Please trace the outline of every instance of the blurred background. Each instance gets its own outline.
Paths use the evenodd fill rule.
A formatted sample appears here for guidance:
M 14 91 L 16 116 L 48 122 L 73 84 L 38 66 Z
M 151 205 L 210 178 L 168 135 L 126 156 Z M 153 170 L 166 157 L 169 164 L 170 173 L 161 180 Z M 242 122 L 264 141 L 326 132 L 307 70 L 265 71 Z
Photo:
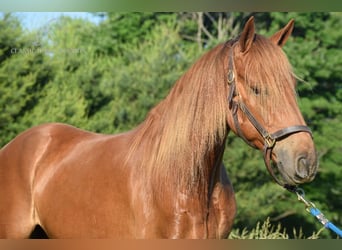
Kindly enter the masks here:
M 85 129 L 102 133 L 117 133 L 134 128 L 141 122 L 152 107 L 166 96 L 175 82 L 199 56 L 219 43 L 237 36 L 248 18 L 254 15 L 257 33 L 269 36 L 284 26 L 292 17 L 295 21 L 294 32 L 284 49 L 299 79 L 297 88 L 299 105 L 306 121 L 313 131 L 320 162 L 320 168 L 314 181 L 303 186 L 307 196 L 332 222 L 341 227 L 342 223 L 342 34 L 342 13 L 328 13 L 268 12 L 264 13 L 234 12 L 203 12 L 123 13 L 37 12 L 0 13 L 0 147 L 4 145 L 25 129 L 46 122 L 63 122 Z M 250 148 L 234 135 L 229 134 L 224 162 L 235 189 L 238 206 L 238 211 L 232 236 L 237 238 L 250 237 L 250 233 L 262 230 L 267 233 L 276 232 L 278 237 L 303 238 L 317 236 L 321 238 L 337 238 L 334 234 L 322 229 L 322 225 L 306 212 L 302 203 L 298 202 L 295 195 L 289 193 L 274 183 L 265 168 L 261 153 Z

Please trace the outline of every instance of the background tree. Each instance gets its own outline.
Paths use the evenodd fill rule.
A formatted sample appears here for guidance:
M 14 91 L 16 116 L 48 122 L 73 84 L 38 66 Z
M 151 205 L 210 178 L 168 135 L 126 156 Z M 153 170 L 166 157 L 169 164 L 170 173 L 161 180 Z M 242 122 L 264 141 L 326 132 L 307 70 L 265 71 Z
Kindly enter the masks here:
M 36 53 L 39 48 L 35 42 L 35 37 L 30 34 L 26 34 L 22 29 L 18 20 L 9 14 L 4 14 L 0 20 L 0 110 L 0 145 L 3 145 L 15 136 L 19 132 L 27 127 L 19 121 L 24 114 L 31 111 L 38 101 L 41 96 L 41 91 L 47 83 L 51 75 L 50 65 L 44 61 L 44 56 L 40 53 Z

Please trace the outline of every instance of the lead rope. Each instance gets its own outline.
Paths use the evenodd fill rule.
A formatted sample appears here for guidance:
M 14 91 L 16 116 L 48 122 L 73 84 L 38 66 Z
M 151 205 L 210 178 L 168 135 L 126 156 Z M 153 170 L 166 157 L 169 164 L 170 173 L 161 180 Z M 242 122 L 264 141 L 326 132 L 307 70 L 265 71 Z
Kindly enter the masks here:
M 291 192 L 296 194 L 299 201 L 303 202 L 305 205 L 306 211 L 307 211 L 313 216 L 322 224 L 324 225 L 324 227 L 329 229 L 338 235 L 338 237 L 342 238 L 342 230 L 336 226 L 326 218 L 322 212 L 317 208 L 316 207 L 314 203 L 305 199 L 305 193 L 303 189 L 295 187 L 288 188 L 284 187 Z

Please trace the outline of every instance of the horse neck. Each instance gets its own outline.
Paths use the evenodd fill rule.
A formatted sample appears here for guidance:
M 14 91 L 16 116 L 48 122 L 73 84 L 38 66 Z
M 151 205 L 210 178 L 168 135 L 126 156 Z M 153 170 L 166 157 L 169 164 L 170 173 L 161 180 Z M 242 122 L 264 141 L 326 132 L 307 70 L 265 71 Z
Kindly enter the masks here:
M 226 58 L 221 55 L 222 50 L 226 50 L 221 44 L 206 54 L 195 63 L 177 82 L 166 98 L 154 108 L 150 112 L 145 121 L 137 128 L 131 148 L 130 153 L 139 151 L 141 156 L 138 172 L 146 174 L 146 180 L 151 183 L 157 183 L 157 189 L 167 185 L 175 186 L 179 189 L 193 190 L 204 184 L 209 182 L 213 169 L 221 159 L 227 132 L 227 109 L 225 75 L 226 70 L 225 66 Z

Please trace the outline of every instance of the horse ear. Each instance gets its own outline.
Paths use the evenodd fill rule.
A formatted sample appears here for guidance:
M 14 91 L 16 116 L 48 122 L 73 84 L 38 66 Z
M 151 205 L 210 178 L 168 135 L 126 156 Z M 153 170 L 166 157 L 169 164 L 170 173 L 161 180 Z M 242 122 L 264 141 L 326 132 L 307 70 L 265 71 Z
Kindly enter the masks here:
M 249 18 L 249 19 L 245 25 L 243 31 L 240 36 L 239 41 L 241 52 L 244 53 L 248 51 L 252 45 L 253 41 L 254 41 L 255 33 L 254 21 L 254 17 L 253 16 Z
M 286 26 L 274 34 L 270 39 L 272 41 L 277 45 L 282 47 L 284 45 L 291 34 L 293 30 L 294 26 L 294 21 L 295 20 L 291 19 Z

